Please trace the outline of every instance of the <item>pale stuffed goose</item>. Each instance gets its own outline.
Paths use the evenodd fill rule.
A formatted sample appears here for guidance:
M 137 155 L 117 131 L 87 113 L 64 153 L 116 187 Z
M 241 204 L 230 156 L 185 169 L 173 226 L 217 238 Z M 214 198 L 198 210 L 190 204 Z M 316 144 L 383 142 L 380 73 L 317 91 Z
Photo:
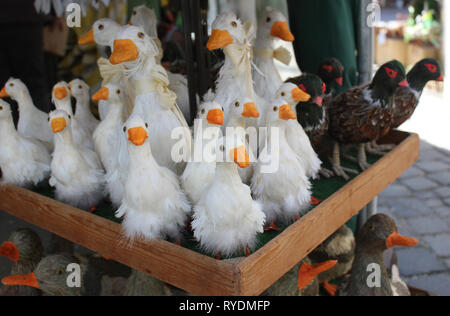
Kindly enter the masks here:
M 289 120 L 286 124 L 286 139 L 289 145 L 299 158 L 305 171 L 307 178 L 317 179 L 322 170 L 325 177 L 329 177 L 333 175 L 331 172 L 321 168 L 322 162 L 319 158 L 312 145 L 308 136 L 298 121 L 299 120 Z M 298 102 L 305 101 L 305 93 L 295 85 L 291 83 L 285 83 L 280 88 L 276 94 L 277 98 L 280 98 L 288 102 L 294 112 L 295 111 L 295 107 Z
M 150 240 L 161 238 L 168 238 L 178 241 L 181 235 L 181 231 L 186 226 L 191 207 L 185 195 L 182 191 L 177 176 L 172 171 L 159 165 L 153 157 L 149 138 L 153 138 L 151 126 L 137 115 L 132 115 L 125 124 L 122 137 L 127 140 L 128 153 L 127 158 L 127 177 L 123 202 L 116 214 L 118 218 L 124 218 L 122 225 L 126 237 L 131 241 L 137 238 L 144 238 Z
M 255 141 L 255 143 L 249 144 L 247 140 L 246 127 L 250 124 L 251 120 L 259 118 L 260 114 L 256 105 L 250 98 L 237 98 L 228 106 L 229 110 L 229 115 L 228 122 L 224 130 L 225 134 L 227 137 L 235 135 L 243 142 L 246 144 L 246 148 L 249 153 L 251 161 L 256 161 L 258 151 L 257 140 L 257 134 L 249 135 L 249 140 Z M 251 184 L 251 179 L 253 175 L 253 164 L 246 168 L 238 168 L 239 174 L 244 184 Z
M 28 89 L 22 81 L 18 79 L 11 78 L 8 81 L 0 92 L 0 98 L 10 97 L 18 103 L 19 109 L 19 113 L 18 132 L 23 135 L 28 137 L 37 139 L 43 142 L 47 143 L 48 147 L 53 147 L 48 144 L 53 142 L 53 135 L 48 126 L 48 114 L 36 108 L 33 102 Z
M 279 39 L 288 42 L 293 42 L 295 39 L 289 28 L 286 17 L 279 11 L 268 7 L 258 23 L 257 37 L 254 46 L 254 62 L 255 66 L 253 70 L 253 75 L 255 86 L 255 90 L 257 94 L 267 100 L 271 100 L 283 82 L 275 64 L 276 59 L 289 66 L 292 57 L 289 51 L 282 47 L 276 48 Z
M 98 43 L 99 46 L 113 48 L 114 38 L 116 34 L 120 31 L 121 25 L 112 19 L 105 18 L 96 21 L 93 25 L 90 31 L 80 38 L 78 42 L 80 46 Z M 128 116 L 128 107 L 131 108 L 134 100 L 134 95 L 132 87 L 128 86 L 125 79 L 126 79 L 123 74 L 123 65 L 111 65 L 108 59 L 101 57 L 97 62 L 101 76 L 103 79 L 102 86 L 110 83 L 118 85 L 121 85 L 122 90 L 126 90 L 126 92 L 130 98 L 125 100 L 129 103 L 126 109 L 124 109 L 124 114 Z M 109 102 L 105 100 L 100 100 L 98 106 L 100 119 L 102 120 L 107 116 L 109 109 Z
M 229 117 L 230 105 L 237 97 L 244 96 L 254 99 L 254 93 L 251 66 L 251 40 L 254 33 L 251 23 L 244 24 L 238 19 L 234 13 L 228 12 L 222 14 L 217 17 L 212 26 L 213 31 L 206 47 L 211 51 L 219 49 L 223 49 L 225 56 L 225 62 L 219 73 L 219 76 L 217 80 L 215 93 L 209 92 L 207 98 L 213 98 L 217 102 L 224 105 L 225 109 L 225 117 Z M 255 99 L 257 104 L 261 103 L 259 99 Z
M 61 109 L 50 113 L 50 125 L 55 135 L 55 149 L 51 166 L 51 174 L 50 185 L 55 188 L 55 195 L 56 199 L 81 209 L 94 211 L 96 207 L 103 198 L 104 182 L 104 172 L 96 153 L 75 143 L 72 134 L 72 116 Z
M 223 125 L 224 115 L 222 106 L 214 102 L 206 102 L 200 106 L 197 122 L 201 126 L 195 125 L 194 149 L 191 160 L 188 164 L 181 178 L 182 187 L 193 205 L 198 203 L 203 193 L 207 188 L 213 179 L 215 174 L 216 166 L 216 162 L 215 155 L 212 154 L 212 149 L 214 149 L 218 139 L 222 136 L 221 127 Z
M 102 46 L 108 46 L 113 50 L 115 37 L 122 26 L 113 20 L 109 19 L 102 19 L 95 22 L 91 30 L 79 40 L 79 45 L 83 45 L 96 43 Z M 157 36 L 156 19 L 153 10 L 149 9 L 144 6 L 139 6 L 133 10 L 133 15 L 129 24 L 142 27 L 145 34 L 149 36 L 154 41 L 158 48 L 158 54 L 155 58 L 158 65 L 160 65 L 163 53 L 161 43 Z M 102 76 L 104 80 L 103 85 L 110 83 L 117 83 L 122 82 L 131 100 L 126 110 L 130 114 L 134 106 L 134 102 L 135 94 L 133 86 L 127 84 L 126 76 L 123 76 L 123 65 L 112 65 L 101 57 L 98 62 Z M 175 92 L 178 98 L 177 102 L 186 120 L 190 122 L 191 118 L 190 111 L 189 96 L 187 79 L 181 75 L 166 72 L 169 79 L 169 89 Z M 99 109 L 102 118 L 106 116 L 107 110 L 107 102 L 103 101 L 99 103 Z
M 151 137 L 150 142 L 156 160 L 160 166 L 166 167 L 178 174 L 182 174 L 186 166 L 186 161 L 190 158 L 192 137 L 186 121 L 176 103 L 176 95 L 168 87 L 169 82 L 165 69 L 156 63 L 155 58 L 158 53 L 158 49 L 153 40 L 143 32 L 142 28 L 134 26 L 126 26 L 121 29 L 114 43 L 114 51 L 110 58 L 111 64 L 124 64 L 126 68 L 126 73 L 136 90 L 136 99 L 133 114 L 142 116 L 150 126 Z M 173 152 L 177 147 L 181 147 L 180 151 L 176 153 L 177 157 L 172 156 Z M 171 136 L 173 132 L 176 139 Z
M 50 175 L 50 168 L 51 158 L 49 153 L 44 145 L 38 141 L 26 137 L 20 134 L 16 131 L 11 113 L 10 105 L 6 102 L 0 99 L 0 169 L 1 171 L 0 184 L 12 184 L 24 187 L 29 187 L 37 185 L 48 178 Z
M 311 201 L 311 184 L 308 180 L 304 167 L 297 154 L 293 151 L 288 142 L 286 137 L 287 121 L 292 120 L 296 120 L 297 116 L 290 106 L 283 99 L 279 99 L 273 102 L 274 106 L 266 115 L 267 126 L 269 130 L 267 145 L 259 157 L 259 161 L 255 167 L 255 173 L 252 182 L 252 191 L 255 198 L 263 205 L 267 220 L 271 229 L 277 229 L 275 222 L 289 223 L 303 215 L 306 210 L 309 206 Z
M 91 134 L 95 131 L 99 123 L 99 121 L 95 118 L 90 109 L 90 89 L 88 85 L 84 81 L 79 79 L 74 79 L 69 84 L 70 91 L 72 95 L 76 100 L 76 111 L 74 116 L 77 121 L 79 121 L 83 128 Z
M 80 120 L 74 117 L 71 99 L 70 88 L 66 82 L 60 82 L 54 86 L 52 94 L 52 100 L 57 110 L 62 110 L 71 116 L 71 120 L 72 122 L 71 127 L 74 141 L 78 144 L 86 147 L 94 151 L 94 147 L 90 132 L 84 128 Z
M 97 92 L 91 99 L 98 101 L 104 100 L 109 102 L 109 112 L 105 118 L 94 132 L 93 137 L 95 148 L 98 155 L 107 174 L 106 181 L 106 189 L 113 205 L 118 207 L 122 203 L 123 193 L 124 174 L 120 173 L 119 158 L 118 156 L 121 133 L 121 128 L 124 122 L 123 112 L 124 104 L 124 93 L 120 87 L 112 84 L 108 84 Z
M 237 168 L 247 168 L 250 164 L 250 159 L 244 144 L 238 137 L 223 138 L 218 141 L 216 152 L 218 162 L 214 179 L 204 193 L 199 203 L 195 206 L 192 225 L 195 237 L 200 243 L 203 249 L 209 254 L 228 257 L 245 251 L 248 256 L 255 247 L 258 233 L 263 233 L 265 216 L 261 209 L 261 205 L 252 199 L 250 188 L 241 181 Z

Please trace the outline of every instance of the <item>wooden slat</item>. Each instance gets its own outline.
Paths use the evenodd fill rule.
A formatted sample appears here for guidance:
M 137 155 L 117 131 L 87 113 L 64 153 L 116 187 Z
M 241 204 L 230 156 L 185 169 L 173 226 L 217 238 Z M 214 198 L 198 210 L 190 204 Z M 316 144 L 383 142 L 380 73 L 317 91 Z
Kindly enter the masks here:
M 234 295 L 238 294 L 239 281 L 233 264 L 212 259 L 176 245 L 164 241 L 146 242 L 137 241 L 132 245 L 123 242 L 120 225 L 102 218 L 77 209 L 24 189 L 13 186 L 0 186 L 0 209 L 33 224 L 111 259 L 148 274 L 172 285 L 198 295 Z
M 362 174 L 353 180 L 299 221 L 291 226 L 279 236 L 246 260 L 238 264 L 238 268 L 241 274 L 241 295 L 259 295 L 291 269 L 331 235 L 355 215 L 418 160 L 419 156 L 419 135 L 411 135 L 395 149 Z M 391 139 L 401 140 L 406 134 L 399 132 L 392 132 Z

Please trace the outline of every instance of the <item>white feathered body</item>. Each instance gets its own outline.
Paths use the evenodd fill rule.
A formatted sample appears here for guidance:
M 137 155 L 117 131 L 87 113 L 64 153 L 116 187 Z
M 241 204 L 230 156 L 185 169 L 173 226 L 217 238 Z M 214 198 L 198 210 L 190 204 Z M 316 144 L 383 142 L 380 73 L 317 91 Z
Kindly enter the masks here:
M 159 104 L 158 97 L 156 92 L 152 92 L 137 96 L 135 106 L 133 113 L 145 118 L 146 122 L 149 124 L 150 142 L 154 158 L 159 165 L 167 168 L 179 175 L 182 174 L 186 166 L 186 162 L 175 162 L 172 156 L 172 150 L 180 140 L 178 139 L 172 139 L 172 132 L 176 129 L 182 128 L 180 121 L 172 111 L 163 107 Z M 190 144 L 190 141 L 186 141 L 186 144 Z
M 19 111 L 18 132 L 23 135 L 27 137 L 32 138 L 48 143 L 53 143 L 53 134 L 48 124 L 48 114 L 39 110 L 35 107 L 29 94 L 27 91 L 24 91 L 20 97 L 16 100 L 19 106 Z
M 56 110 L 62 110 L 72 116 L 72 124 L 71 126 L 72 136 L 75 143 L 83 147 L 86 147 L 92 150 L 95 150 L 94 144 L 92 140 L 91 134 L 86 130 L 80 120 L 74 117 L 73 111 L 70 99 L 68 101 L 54 102 Z
M 50 185 L 55 188 L 56 199 L 76 207 L 87 210 L 96 205 L 102 200 L 104 189 L 104 172 L 96 153 L 87 148 L 78 145 L 74 143 L 70 130 L 66 129 L 65 131 L 55 136 L 55 149 L 51 166 L 51 174 Z
M 30 138 L 25 137 L 19 134 L 15 129 L 12 118 L 6 119 L 0 119 L 0 167 L 2 175 L 0 181 L 4 183 L 12 184 L 24 187 L 29 187 L 38 184 L 50 176 L 50 168 L 51 158 L 45 146 L 41 143 Z
M 311 198 L 311 185 L 306 176 L 304 168 L 298 157 L 288 144 L 284 132 L 284 127 L 280 127 L 279 148 L 279 164 L 278 169 L 265 173 L 263 167 L 263 162 L 273 162 L 276 158 L 277 154 L 271 152 L 272 144 L 275 140 L 269 134 L 268 145 L 260 157 L 260 162 L 256 164 L 254 176 L 252 182 L 252 191 L 256 200 L 258 200 L 263 206 L 268 222 L 275 221 L 290 222 L 303 214 L 310 204 Z
M 283 83 L 282 79 L 276 67 L 275 62 L 273 58 L 269 59 L 255 56 L 253 61 L 254 65 L 252 73 L 254 81 L 255 92 L 261 97 L 265 100 L 271 100 L 275 95 L 277 91 Z M 265 108 L 261 112 L 266 113 Z
M 297 120 L 288 120 L 286 128 L 286 139 L 289 145 L 299 158 L 303 168 L 308 178 L 316 179 L 318 177 L 321 167 L 322 163 L 317 154 L 314 150 L 308 137 L 304 130 L 300 124 Z
M 119 162 L 119 140 L 122 136 L 121 129 L 124 122 L 123 115 L 123 107 L 120 103 L 112 107 L 103 121 L 99 125 L 95 131 L 93 137 L 96 151 L 106 172 L 106 190 L 113 205 L 118 206 L 122 203 L 124 187 L 123 182 L 123 177 L 120 173 Z
M 208 140 L 203 137 L 204 133 L 196 133 L 196 140 L 194 143 L 195 148 L 194 149 L 193 159 L 188 163 L 184 172 L 180 178 L 182 187 L 184 191 L 194 206 L 200 201 L 200 200 L 204 191 L 208 188 L 215 176 L 216 164 L 216 160 L 209 161 L 208 157 L 203 157 L 204 149 L 208 146 L 215 144 L 220 134 L 220 127 L 211 125 L 204 121 L 203 124 L 207 128 L 211 128 L 216 129 L 217 134 L 213 138 Z M 196 161 L 195 153 L 201 153 L 200 161 Z
M 245 250 L 247 246 L 252 250 L 256 245 L 258 233 L 263 233 L 265 221 L 265 216 L 261 209 L 261 205 L 252 199 L 250 188 L 241 181 L 235 164 L 227 163 L 218 163 L 215 177 L 207 190 L 203 195 L 199 203 L 195 206 L 192 227 L 196 238 L 207 252 L 214 255 L 219 253 L 223 256 L 230 256 Z
M 190 105 L 188 85 L 187 78 L 179 74 L 175 74 L 167 71 L 167 73 L 170 83 L 168 87 L 172 91 L 177 95 L 177 104 L 179 107 L 189 125 L 192 123 L 191 116 Z
M 89 95 L 84 97 L 80 97 L 77 101 L 76 107 L 75 120 L 79 121 L 84 130 L 91 134 L 93 133 L 99 124 L 99 121 L 95 118 L 90 109 L 89 99 Z
M 179 238 L 181 231 L 187 223 L 187 219 L 191 209 L 190 205 L 186 197 L 182 191 L 177 177 L 173 172 L 166 168 L 159 166 L 153 157 L 151 152 L 149 143 L 147 142 L 142 146 L 136 147 L 130 144 L 129 148 L 128 175 L 125 185 L 125 190 L 123 202 L 116 214 L 117 217 L 125 217 L 122 226 L 126 235 L 131 240 L 140 237 L 152 240 L 152 239 L 169 237 L 175 239 Z

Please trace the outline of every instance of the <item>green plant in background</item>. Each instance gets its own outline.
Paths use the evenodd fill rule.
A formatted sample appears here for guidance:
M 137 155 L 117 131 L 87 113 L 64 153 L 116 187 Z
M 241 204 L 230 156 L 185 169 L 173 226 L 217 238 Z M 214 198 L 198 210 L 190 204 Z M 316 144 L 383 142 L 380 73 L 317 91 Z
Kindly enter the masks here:
M 437 48 L 440 48 L 442 44 L 442 35 L 441 12 L 440 3 L 436 0 L 415 0 L 409 8 L 410 15 L 405 32 L 405 42 L 416 41 L 420 42 L 423 44 L 428 45 L 432 45 Z

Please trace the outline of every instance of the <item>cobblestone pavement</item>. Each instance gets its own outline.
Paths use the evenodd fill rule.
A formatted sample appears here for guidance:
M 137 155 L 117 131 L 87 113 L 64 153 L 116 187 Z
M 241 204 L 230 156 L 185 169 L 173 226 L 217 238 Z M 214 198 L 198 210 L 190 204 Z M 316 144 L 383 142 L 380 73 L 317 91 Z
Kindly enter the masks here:
M 406 172 L 403 176 L 380 195 L 378 211 L 394 218 L 402 234 L 418 238 L 420 242 L 416 248 L 397 249 L 401 274 L 410 285 L 442 295 L 450 295 L 450 151 L 433 146 L 423 141 L 421 147 L 420 161 L 413 167 Z

